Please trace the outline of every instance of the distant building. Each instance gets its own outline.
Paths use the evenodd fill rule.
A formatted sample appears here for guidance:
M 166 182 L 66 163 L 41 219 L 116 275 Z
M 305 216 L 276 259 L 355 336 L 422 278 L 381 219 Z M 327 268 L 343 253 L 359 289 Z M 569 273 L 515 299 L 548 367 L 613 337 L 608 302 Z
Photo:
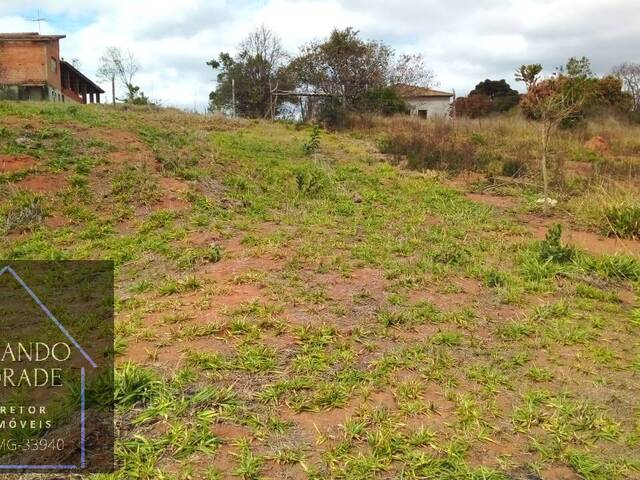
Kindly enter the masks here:
M 50 101 L 70 101 L 82 103 L 100 103 L 100 94 L 105 93 L 102 89 L 79 71 L 74 66 L 59 57 L 59 41 L 66 35 L 41 35 L 37 33 L 0 33 L 0 98 L 19 100 Z
M 411 115 L 423 118 L 444 117 L 450 117 L 450 112 L 451 100 L 454 94 L 435 90 L 428 88 L 403 84 L 394 85 L 401 98 L 409 105 Z

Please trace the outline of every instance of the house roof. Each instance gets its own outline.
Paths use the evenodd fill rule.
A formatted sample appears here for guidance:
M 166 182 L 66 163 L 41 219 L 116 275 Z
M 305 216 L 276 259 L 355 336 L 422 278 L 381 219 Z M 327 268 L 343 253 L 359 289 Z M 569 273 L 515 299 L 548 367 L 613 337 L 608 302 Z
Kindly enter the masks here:
M 402 84 L 396 84 L 394 87 L 398 92 L 400 96 L 404 98 L 427 97 L 447 97 L 445 98 L 453 97 L 453 93 L 451 93 L 430 89 L 432 88 L 421 87 L 412 85 Z
M 70 63 L 61 58 L 60 62 L 62 69 L 66 69 L 70 71 L 81 78 L 85 82 L 86 82 L 89 87 L 89 93 L 93 92 L 94 93 L 98 93 L 102 94 L 106 92 L 100 87 L 83 74 Z
M 5 40 L 12 40 L 41 41 L 46 42 L 54 40 L 58 40 L 66 37 L 66 35 L 41 35 L 36 32 L 27 32 L 5 33 L 0 33 L 0 41 Z

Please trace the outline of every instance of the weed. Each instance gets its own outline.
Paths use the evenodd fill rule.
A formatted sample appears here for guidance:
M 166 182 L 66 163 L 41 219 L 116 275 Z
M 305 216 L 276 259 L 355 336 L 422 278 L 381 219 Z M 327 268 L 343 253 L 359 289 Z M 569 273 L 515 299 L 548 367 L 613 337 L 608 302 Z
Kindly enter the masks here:
M 156 202 L 160 197 L 160 191 L 157 181 L 151 172 L 144 167 L 136 167 L 129 165 L 124 167 L 114 175 L 111 187 L 111 193 L 116 200 L 125 204 L 144 205 L 150 205 Z
M 39 226 L 48 214 L 44 196 L 28 191 L 18 190 L 8 195 L 0 209 L 0 230 L 4 233 L 19 232 L 35 228 Z
M 617 203 L 606 205 L 603 209 L 603 215 L 606 221 L 606 233 L 623 238 L 632 238 L 636 239 L 640 238 L 640 203 L 631 204 L 625 203 Z
M 116 404 L 124 408 L 129 408 L 138 403 L 147 404 L 161 392 L 162 388 L 162 384 L 155 372 L 139 366 L 128 361 L 116 370 L 114 389 L 114 397 Z
M 277 354 L 274 349 L 260 345 L 240 345 L 237 350 L 237 355 L 235 360 L 235 364 L 237 368 L 253 373 L 265 373 L 274 371 L 277 366 Z
M 331 181 L 325 170 L 318 166 L 313 164 L 308 164 L 295 169 L 294 174 L 297 188 L 299 193 L 304 196 L 311 197 L 317 197 L 327 193 L 329 190 L 331 185 Z
M 540 249 L 539 251 L 540 259 L 544 261 L 553 261 L 559 263 L 566 263 L 572 260 L 575 253 L 573 248 L 563 244 L 561 239 L 562 233 L 562 225 L 558 223 L 551 226 L 548 230 L 544 240 L 540 244 Z
M 235 455 L 238 462 L 238 466 L 233 473 L 245 480 L 259 480 L 264 461 L 263 457 L 255 455 L 251 450 L 249 442 L 245 439 L 241 439 L 237 443 L 239 451 Z
M 320 128 L 318 125 L 314 125 L 310 133 L 309 138 L 303 145 L 303 150 L 306 155 L 310 155 L 315 153 L 319 150 L 320 144 Z

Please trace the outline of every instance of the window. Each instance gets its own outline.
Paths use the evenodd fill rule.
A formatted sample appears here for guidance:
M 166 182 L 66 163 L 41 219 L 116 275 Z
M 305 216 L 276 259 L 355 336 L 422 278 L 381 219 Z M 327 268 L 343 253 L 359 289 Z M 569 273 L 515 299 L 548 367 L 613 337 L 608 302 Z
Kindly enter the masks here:
M 426 119 L 428 116 L 428 110 L 426 109 L 419 109 L 418 112 L 418 117 Z
M 54 73 L 57 71 L 57 60 L 53 57 L 51 57 L 50 60 L 50 71 Z

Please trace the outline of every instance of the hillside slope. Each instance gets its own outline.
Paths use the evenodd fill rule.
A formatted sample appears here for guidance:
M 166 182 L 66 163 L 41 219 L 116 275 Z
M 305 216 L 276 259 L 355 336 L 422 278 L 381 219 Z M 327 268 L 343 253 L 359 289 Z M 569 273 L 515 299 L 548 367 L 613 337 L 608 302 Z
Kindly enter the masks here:
M 112 478 L 351 478 L 640 478 L 640 348 L 639 261 L 632 241 L 617 255 L 566 247 L 550 239 L 542 242 L 548 223 L 530 224 L 510 207 L 459 193 L 434 175 L 403 170 L 386 162 L 371 142 L 353 135 L 321 133 L 319 151 L 305 155 L 309 129 L 286 124 L 201 117 L 168 110 L 0 103 L 0 195 L 1 257 L 51 259 L 106 258 L 116 260 L 119 470 Z

